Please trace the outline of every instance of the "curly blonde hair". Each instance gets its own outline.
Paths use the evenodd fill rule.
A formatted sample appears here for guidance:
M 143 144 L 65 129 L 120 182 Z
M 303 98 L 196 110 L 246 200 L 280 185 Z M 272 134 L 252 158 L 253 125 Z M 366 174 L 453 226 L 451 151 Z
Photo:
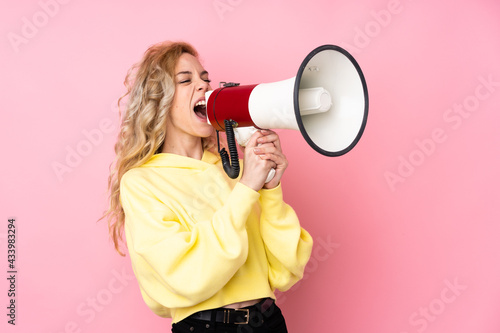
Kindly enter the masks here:
M 120 201 L 120 182 L 123 175 L 129 170 L 145 163 L 156 153 L 161 153 L 166 134 L 167 115 L 171 107 L 175 90 L 173 78 L 176 64 L 183 53 L 188 53 L 198 58 L 198 53 L 190 44 L 183 42 L 163 42 L 151 46 L 145 53 L 141 61 L 132 66 L 128 72 L 124 82 L 128 92 L 117 101 L 120 109 L 121 126 L 117 141 L 114 148 L 116 155 L 115 161 L 110 167 L 110 174 L 108 179 L 109 201 L 109 208 L 101 219 L 107 219 L 110 236 L 118 253 L 122 256 L 126 255 L 120 250 L 120 244 L 123 240 L 123 231 L 125 219 L 124 211 Z M 207 138 L 202 138 L 204 148 L 209 149 L 214 146 L 214 136 Z M 129 96 L 124 117 L 120 108 L 122 100 Z

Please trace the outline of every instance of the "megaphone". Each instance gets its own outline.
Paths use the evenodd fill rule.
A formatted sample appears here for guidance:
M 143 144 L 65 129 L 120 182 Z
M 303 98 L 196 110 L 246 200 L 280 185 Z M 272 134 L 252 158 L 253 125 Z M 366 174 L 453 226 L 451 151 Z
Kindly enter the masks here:
M 239 173 L 238 157 L 234 140 L 233 128 L 253 126 L 262 129 L 291 129 L 300 131 L 307 143 L 317 152 L 326 156 L 340 156 L 350 151 L 360 140 L 366 125 L 368 113 L 368 93 L 365 79 L 360 67 L 354 58 L 344 49 L 335 45 L 322 45 L 310 52 L 302 62 L 295 77 L 278 82 L 249 85 L 241 85 L 233 83 L 225 84 L 221 87 L 205 94 L 208 122 L 218 131 L 225 131 L 231 156 L 230 166 L 228 153 L 219 149 L 225 171 L 232 178 L 236 178 Z

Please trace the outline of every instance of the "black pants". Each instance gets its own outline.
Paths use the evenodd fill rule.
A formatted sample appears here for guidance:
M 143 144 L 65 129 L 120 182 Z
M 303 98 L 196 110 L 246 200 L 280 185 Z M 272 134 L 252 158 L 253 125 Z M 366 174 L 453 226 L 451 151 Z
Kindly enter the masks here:
M 262 309 L 262 302 L 260 302 L 255 305 L 245 308 L 250 310 L 248 324 L 231 324 L 213 321 L 195 319 L 188 317 L 172 325 L 172 332 L 175 333 L 209 332 L 216 333 L 288 333 L 285 320 L 278 306 L 273 302 L 271 306 L 266 309 Z

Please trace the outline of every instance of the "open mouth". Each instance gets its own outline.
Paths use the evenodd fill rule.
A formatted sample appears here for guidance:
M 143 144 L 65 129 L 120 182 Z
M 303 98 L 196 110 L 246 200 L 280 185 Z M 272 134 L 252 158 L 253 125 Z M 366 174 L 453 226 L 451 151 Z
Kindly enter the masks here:
M 205 100 L 201 100 L 197 102 L 194 107 L 194 111 L 197 116 L 201 118 L 206 119 L 206 102 Z

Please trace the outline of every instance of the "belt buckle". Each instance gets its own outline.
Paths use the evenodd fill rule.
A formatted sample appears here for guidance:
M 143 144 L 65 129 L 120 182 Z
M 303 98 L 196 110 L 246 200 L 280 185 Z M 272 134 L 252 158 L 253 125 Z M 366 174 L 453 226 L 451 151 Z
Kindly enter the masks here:
M 246 321 L 242 322 L 234 322 L 234 324 L 248 324 L 249 322 L 249 309 L 234 309 L 235 313 L 237 311 L 245 312 L 244 318 L 245 317 L 246 317 Z

